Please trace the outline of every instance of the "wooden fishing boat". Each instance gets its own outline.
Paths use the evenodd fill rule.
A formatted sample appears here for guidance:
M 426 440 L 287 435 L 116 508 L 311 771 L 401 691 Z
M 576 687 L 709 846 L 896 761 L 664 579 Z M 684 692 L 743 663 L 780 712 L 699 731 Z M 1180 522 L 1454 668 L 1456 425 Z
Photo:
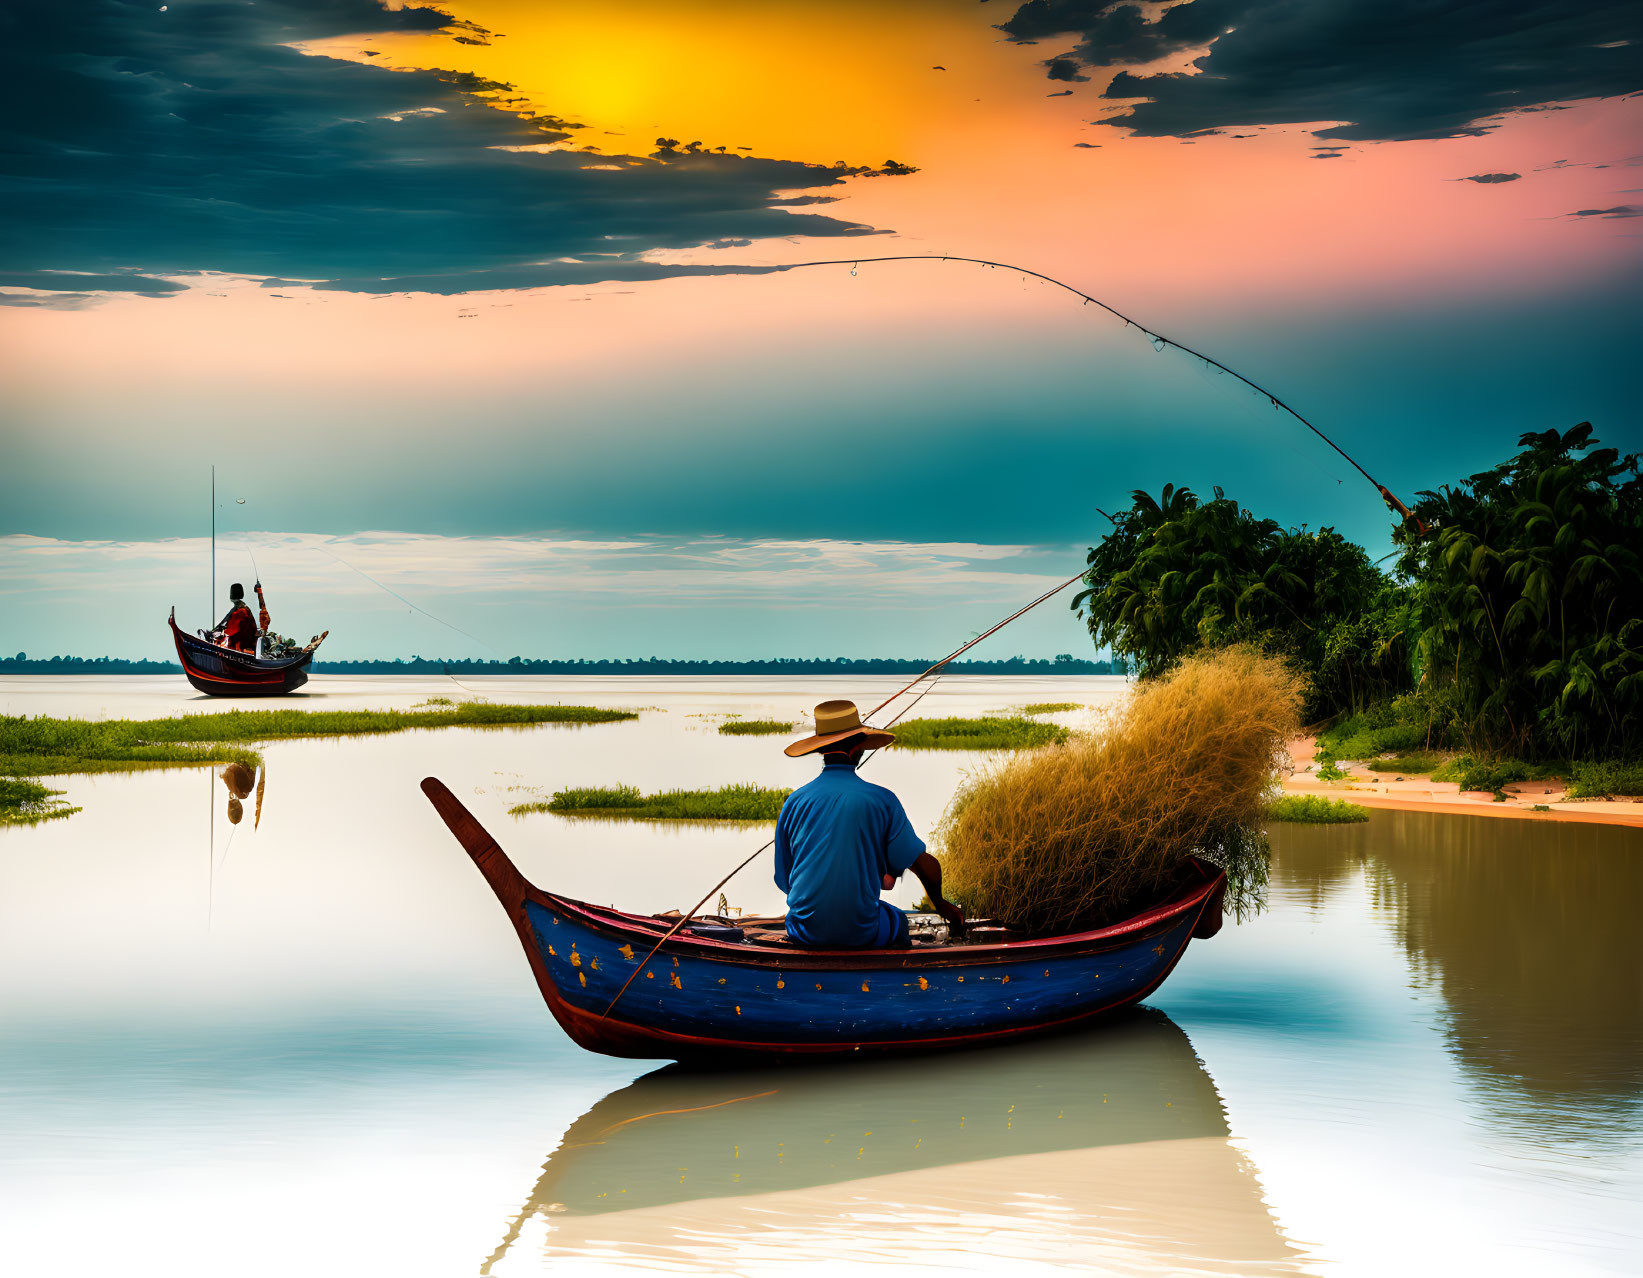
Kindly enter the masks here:
M 289 693 L 305 684 L 319 639 L 294 656 L 271 660 L 261 659 L 250 653 L 224 647 L 185 633 L 176 625 L 174 607 L 168 620 L 184 675 L 196 689 L 210 696 L 275 696 Z
M 731 929 L 684 930 L 666 940 L 648 964 L 645 959 L 676 920 L 617 911 L 549 893 L 529 883 L 488 833 L 439 780 L 428 777 L 421 787 L 488 882 L 514 925 L 548 1008 L 572 1040 L 590 1050 L 621 1057 L 726 1060 L 748 1056 L 791 1057 L 908 1052 L 976 1045 L 1069 1029 L 1145 997 L 1167 977 L 1194 936 L 1210 937 L 1220 929 L 1225 876 L 1213 866 L 1195 862 L 1193 881 L 1166 901 L 1112 926 L 1065 936 L 1007 941 L 988 940 L 890 950 L 814 950 L 711 934 Z M 616 998 L 641 964 L 643 972 Z

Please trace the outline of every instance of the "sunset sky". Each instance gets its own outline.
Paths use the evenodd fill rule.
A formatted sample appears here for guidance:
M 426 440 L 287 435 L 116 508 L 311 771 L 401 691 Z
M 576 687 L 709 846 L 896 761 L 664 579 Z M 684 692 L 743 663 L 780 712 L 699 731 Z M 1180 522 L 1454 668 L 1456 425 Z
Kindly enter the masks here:
M 936 261 L 849 265 L 897 253 L 979 257 L 1045 272 L 1232 366 L 1291 402 L 1404 499 L 1504 458 L 1522 432 L 1590 420 L 1605 443 L 1640 448 L 1643 8 L 1632 2 L 1467 4 L 1369 0 L 632 2 L 616 6 L 489 0 L 397 7 L 366 0 L 0 5 L 0 385 L 0 651 L 165 657 L 169 605 L 188 629 L 205 623 L 210 465 L 218 474 L 219 594 L 260 569 L 284 633 L 332 631 L 327 656 L 937 655 L 1076 568 L 1131 488 L 1219 487 L 1284 524 L 1334 525 L 1382 555 L 1391 525 L 1373 489 L 1336 454 L 1265 400 L 1065 293 L 1012 271 Z M 1046 606 L 976 656 L 1091 651 L 1066 608 Z M 414 612 L 367 576 L 459 627 Z M 845 266 L 771 270 L 824 258 Z

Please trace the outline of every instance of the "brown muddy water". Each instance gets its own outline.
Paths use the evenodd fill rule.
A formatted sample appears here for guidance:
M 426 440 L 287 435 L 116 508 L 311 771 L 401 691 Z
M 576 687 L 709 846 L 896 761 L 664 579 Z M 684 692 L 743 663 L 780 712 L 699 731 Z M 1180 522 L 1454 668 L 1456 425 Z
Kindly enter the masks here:
M 1643 830 L 1379 811 L 1366 826 L 1277 828 L 1269 909 L 1193 948 L 1145 1008 L 1088 1033 L 1016 1047 L 848 1067 L 701 1073 L 591 1056 L 570 1045 L 546 1013 L 501 910 L 415 788 L 422 775 L 441 775 L 543 886 L 636 909 L 685 905 L 764 838 L 759 831 L 508 817 L 508 806 L 567 785 L 798 784 L 816 767 L 780 756 L 781 739 L 717 735 L 725 714 L 797 719 L 817 699 L 889 693 L 891 681 L 790 680 L 320 680 L 290 705 L 411 705 L 432 695 L 638 707 L 637 722 L 274 743 L 255 785 L 190 770 L 64 779 L 78 816 L 0 834 L 0 1272 L 71 1274 L 773 1273 L 812 1263 L 832 1273 L 1637 1273 L 1643 1259 Z M 0 680 L 0 711 L 142 717 L 227 707 L 194 698 L 178 679 Z M 946 679 L 915 714 L 965 714 L 1048 700 L 1100 705 L 1123 692 L 1115 680 Z M 976 755 L 890 753 L 871 766 L 927 831 Z M 780 903 L 763 865 L 730 886 L 731 904 L 760 911 Z

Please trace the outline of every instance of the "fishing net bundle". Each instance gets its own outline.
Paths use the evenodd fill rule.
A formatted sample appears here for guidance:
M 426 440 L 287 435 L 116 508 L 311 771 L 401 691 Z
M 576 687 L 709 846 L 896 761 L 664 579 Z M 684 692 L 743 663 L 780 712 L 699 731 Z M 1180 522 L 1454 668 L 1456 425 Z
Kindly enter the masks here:
M 1095 732 L 1058 746 L 1019 753 L 975 776 L 961 789 L 936 835 L 947 892 L 973 913 L 985 913 L 1030 936 L 1061 933 L 1113 922 L 1162 899 L 1185 880 L 1187 857 L 1196 855 L 1228 868 L 1233 898 L 1264 887 L 1267 855 L 1261 823 L 1274 793 L 1286 742 L 1298 730 L 1302 680 L 1279 660 L 1246 648 L 1234 648 L 1188 659 L 1169 675 L 1145 684 L 1105 716 Z
M 263 636 L 262 656 L 266 659 L 281 659 L 295 655 L 302 650 L 295 640 L 267 630 Z

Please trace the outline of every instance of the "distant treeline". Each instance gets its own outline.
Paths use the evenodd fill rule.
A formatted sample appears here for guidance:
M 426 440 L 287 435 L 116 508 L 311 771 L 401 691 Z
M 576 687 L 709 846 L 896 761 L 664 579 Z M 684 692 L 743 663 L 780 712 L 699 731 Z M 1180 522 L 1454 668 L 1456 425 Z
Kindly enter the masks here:
M 24 652 L 10 658 L 0 658 L 0 674 L 80 674 L 93 675 L 126 674 L 146 675 L 181 674 L 181 667 L 175 662 L 125 659 L 108 657 L 86 658 L 67 656 L 54 656 L 50 658 L 28 658 Z
M 448 661 L 415 657 L 408 660 L 378 661 L 316 661 L 312 668 L 317 673 L 390 674 L 448 673 L 459 675 L 547 674 L 552 675 L 839 675 L 916 674 L 928 668 L 934 659 L 863 658 L 780 658 L 742 661 L 665 659 L 654 657 L 639 659 L 524 659 L 516 656 L 505 662 L 470 660 Z M 1090 661 L 1063 654 L 1051 659 L 1028 659 L 1018 655 L 1004 660 L 954 662 L 944 669 L 953 674 L 1074 674 L 1107 675 L 1124 672 L 1107 661 Z
M 337 661 L 315 661 L 310 669 L 317 674 L 396 674 L 515 675 L 890 675 L 919 673 L 931 664 L 931 659 L 776 658 L 767 660 L 585 659 L 444 660 L 416 657 L 410 659 Z M 947 673 L 994 675 L 1106 675 L 1126 673 L 1124 661 L 1086 660 L 1063 653 L 1052 659 L 1029 659 L 1018 655 L 1007 659 L 957 661 L 945 668 Z M 175 662 L 73 657 L 29 658 L 23 653 L 0 660 L 0 674 L 181 674 Z

